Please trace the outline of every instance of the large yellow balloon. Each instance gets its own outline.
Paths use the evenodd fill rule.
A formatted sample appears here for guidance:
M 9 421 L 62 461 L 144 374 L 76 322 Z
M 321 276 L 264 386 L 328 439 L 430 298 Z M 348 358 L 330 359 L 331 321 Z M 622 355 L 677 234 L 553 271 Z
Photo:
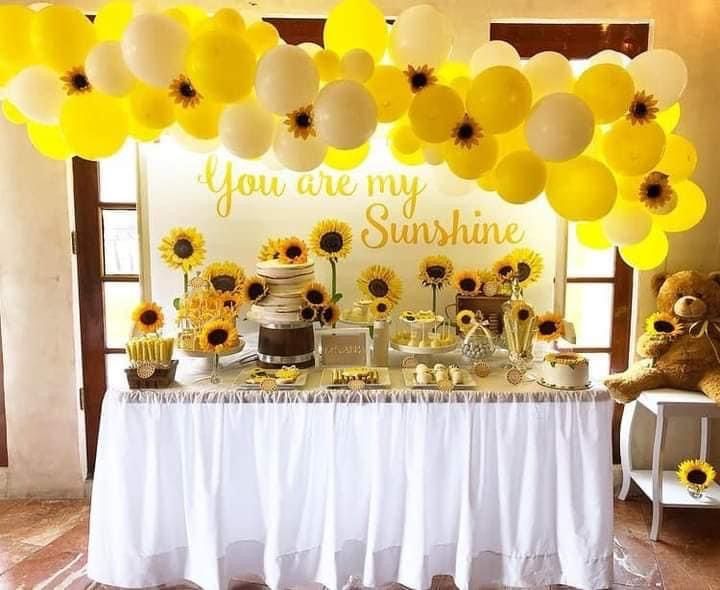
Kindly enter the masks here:
M 697 153 L 693 144 L 687 139 L 679 135 L 668 135 L 665 150 L 662 158 L 655 168 L 667 174 L 671 177 L 671 182 L 676 182 L 686 179 L 694 173 L 697 163 Z
M 21 125 L 28 122 L 28 118 L 23 115 L 21 111 L 13 104 L 7 100 L 3 100 L 2 103 L 2 111 L 8 121 L 17 125 Z
M 128 117 L 121 100 L 102 95 L 96 92 L 88 93 L 70 96 L 63 105 L 60 116 L 60 126 L 63 134 L 72 152 L 86 159 L 93 160 L 110 156 L 121 148 L 128 135 Z
M 611 123 L 623 115 L 627 110 L 633 98 L 635 89 L 633 80 L 629 73 L 622 67 L 612 64 L 601 64 L 591 67 L 583 72 L 575 83 L 574 92 L 588 104 L 598 124 Z
M 196 139 L 208 140 L 217 137 L 219 133 L 219 118 L 222 111 L 223 105 L 206 99 L 199 102 L 196 106 L 186 108 L 179 105 L 175 108 L 177 122 L 183 130 Z
M 340 59 L 336 52 L 328 49 L 323 49 L 316 52 L 312 57 L 317 68 L 320 79 L 325 82 L 333 81 L 339 77 L 340 73 Z
M 669 245 L 667 237 L 661 228 L 654 224 L 648 236 L 642 241 L 636 244 L 620 247 L 619 251 L 621 256 L 626 263 L 638 270 L 650 270 L 655 268 L 661 264 L 666 258 L 669 250 Z
M 519 126 L 513 130 L 504 134 L 496 135 L 496 137 L 499 143 L 499 157 L 501 158 L 510 153 L 529 149 L 523 127 Z
M 245 33 L 245 39 L 258 57 L 278 44 L 280 38 L 277 29 L 270 23 L 263 21 L 257 21 L 248 27 Z
M 497 180 L 497 192 L 505 201 L 516 204 L 526 203 L 534 199 L 544 190 L 547 178 L 546 164 L 530 150 L 523 150 L 510 153 L 499 162 L 495 170 L 495 176 Z
M 384 15 L 371 0 L 341 0 L 330 12 L 324 26 L 323 34 L 325 47 L 334 51 L 341 57 L 348 51 L 358 48 L 366 50 L 376 62 L 380 61 L 386 49 L 388 33 Z
M 467 63 L 460 61 L 445 61 L 437 70 L 437 75 L 440 82 L 447 85 L 451 85 L 453 81 L 459 78 L 470 78 L 471 75 L 469 66 Z
M 183 14 L 188 24 L 189 30 L 192 31 L 197 29 L 208 20 L 208 14 L 201 8 L 193 4 L 182 4 L 173 8 Z
M 410 104 L 412 96 L 405 74 L 394 66 L 386 65 L 379 65 L 375 69 L 371 78 L 367 81 L 366 86 L 376 102 L 379 122 L 391 122 L 396 120 L 406 112 Z
M 52 159 L 59 160 L 64 160 L 72 156 L 72 152 L 59 126 L 48 126 L 33 122 L 30 122 L 27 127 L 28 137 L 35 148 L 42 154 Z
M 644 180 L 645 175 L 631 176 L 622 176 L 620 175 L 615 178 L 617 179 L 619 196 L 625 200 L 633 202 L 640 200 L 640 187 Z
M 424 163 L 424 158 L 422 149 L 419 149 L 411 153 L 406 154 L 401 152 L 397 150 L 391 142 L 390 149 L 392 154 L 396 160 L 403 164 L 410 166 L 416 166 Z
M 707 200 L 705 195 L 701 188 L 690 180 L 688 180 L 672 185 L 677 195 L 677 206 L 668 214 L 655 216 L 655 223 L 661 229 L 667 232 L 681 232 L 689 230 L 699 223 L 703 218 L 707 209 Z
M 572 160 L 555 164 L 550 167 L 545 191 L 549 202 L 555 211 L 562 217 L 571 221 L 592 221 L 600 219 L 609 213 L 615 203 L 617 195 L 617 184 L 611 171 L 601 162 L 587 156 L 580 156 Z
M 508 66 L 495 66 L 482 71 L 473 81 L 467 93 L 466 102 L 468 111 L 481 127 L 485 131 L 492 134 L 508 132 L 522 123 L 528 115 L 532 101 L 532 96 L 530 84 L 525 76 L 516 69 Z
M 604 233 L 601 221 L 593 221 L 591 222 L 583 222 L 576 224 L 576 235 L 579 242 L 583 245 L 592 249 L 603 250 L 612 247 L 612 243 L 607 238 Z
M 120 40 L 127 25 L 133 17 L 133 8 L 132 3 L 128 0 L 111 0 L 100 8 L 95 18 L 94 23 L 98 40 Z
M 622 119 L 613 124 L 612 128 L 605 134 L 603 144 L 603 152 L 607 162 L 613 170 L 620 174 L 630 176 L 644 174 L 653 169 L 659 162 L 664 152 L 666 140 L 664 130 L 655 122 L 634 125 L 626 119 Z
M 369 153 L 369 143 L 366 143 L 357 148 L 345 150 L 329 147 L 326 154 L 324 162 L 328 166 L 337 170 L 350 170 L 360 165 L 367 157 Z
M 11 73 L 15 72 L 32 63 L 34 55 L 34 50 L 31 40 L 32 21 L 35 13 L 25 6 L 13 5 L 2 5 L 0 9 L 0 64 Z
M 462 120 L 464 112 L 463 101 L 455 91 L 447 86 L 436 84 L 427 87 L 415 95 L 410 105 L 408 114 L 413 130 L 420 139 L 430 143 L 440 143 L 449 139 L 457 123 Z
M 490 170 L 494 167 L 497 161 L 498 151 L 498 143 L 494 136 L 490 135 L 486 135 L 478 140 L 476 144 L 469 148 L 453 143 L 449 143 L 446 152 L 446 161 L 451 171 L 458 177 L 469 180 L 474 180 Z
M 149 142 L 158 139 L 163 132 L 163 128 L 157 129 L 153 129 L 142 125 L 131 116 L 128 117 L 129 129 L 129 136 L 138 141 L 143 142 Z
M 674 103 L 671 107 L 659 112 L 656 117 L 656 121 L 663 129 L 668 134 L 672 133 L 677 126 L 679 122 L 681 114 L 681 108 L 679 103 Z
M 60 72 L 65 72 L 71 68 L 83 65 L 85 58 L 95 42 L 95 31 L 91 23 L 82 12 L 73 7 L 62 5 L 50 5 L 39 11 L 35 16 L 32 23 L 32 41 L 37 53 L 40 62 Z
M 173 102 L 166 91 L 140 83 L 138 83 L 130 94 L 128 100 L 131 117 L 142 127 L 153 129 L 162 129 L 171 125 L 175 120 L 175 111 Z
M 250 47 L 242 38 L 239 33 L 223 28 L 207 30 L 196 37 L 191 43 L 187 57 L 187 67 L 190 78 L 203 96 L 212 101 L 229 103 L 239 101 L 250 93 L 253 87 L 256 64 L 255 55 Z
M 485 191 L 490 192 L 496 192 L 498 184 L 495 169 L 493 169 L 480 176 L 476 181 L 478 186 Z
M 402 154 L 409 155 L 421 150 L 422 144 L 420 140 L 409 125 L 401 123 L 394 126 L 391 130 L 388 137 L 390 145 L 393 151 Z

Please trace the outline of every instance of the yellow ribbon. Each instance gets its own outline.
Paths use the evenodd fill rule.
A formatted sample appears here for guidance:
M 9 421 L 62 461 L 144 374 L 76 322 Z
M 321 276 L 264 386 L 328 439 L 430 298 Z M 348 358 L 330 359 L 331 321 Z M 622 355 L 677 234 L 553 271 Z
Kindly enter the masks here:
M 693 337 L 696 338 L 706 337 L 709 341 L 716 357 L 716 361 L 720 364 L 720 353 L 710 333 L 710 327 L 714 328 L 717 333 L 720 334 L 720 318 L 714 318 L 710 319 L 700 320 L 691 324 L 687 332 Z

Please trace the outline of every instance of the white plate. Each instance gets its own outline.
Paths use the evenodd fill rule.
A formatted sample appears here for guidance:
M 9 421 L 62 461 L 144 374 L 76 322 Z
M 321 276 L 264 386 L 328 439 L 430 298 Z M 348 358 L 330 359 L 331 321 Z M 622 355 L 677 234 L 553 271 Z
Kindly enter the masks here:
M 334 368 L 325 368 L 322 373 L 320 383 L 321 387 L 328 389 L 349 389 L 349 384 L 334 384 L 332 375 L 334 370 L 343 368 L 341 367 Z M 370 389 L 389 388 L 391 384 L 389 369 L 385 367 L 368 367 L 378 371 L 378 383 L 374 384 L 367 384 L 365 388 Z
M 583 386 L 575 387 L 564 387 L 556 385 L 550 384 L 545 381 L 541 378 L 537 378 L 536 382 L 544 387 L 557 390 L 564 391 L 583 391 L 592 388 L 592 383 L 590 382 Z
M 440 354 L 452 352 L 458 348 L 459 339 L 457 339 L 452 345 L 448 345 L 441 347 L 414 347 L 400 344 L 391 341 L 390 345 L 394 349 L 404 353 L 422 355 L 427 355 Z
M 210 358 L 214 355 L 212 352 L 197 350 L 187 350 L 175 347 L 175 351 L 186 357 L 195 358 Z M 244 349 L 245 345 L 244 341 L 240 339 L 240 343 L 234 348 L 218 353 L 220 357 L 224 357 L 239 353 Z
M 438 389 L 437 383 L 421 384 L 416 382 L 416 374 L 414 369 L 407 368 L 402 370 L 404 381 L 406 386 L 415 389 L 425 389 L 434 390 Z M 460 369 L 462 374 L 462 384 L 454 385 L 453 389 L 474 389 L 477 385 L 477 384 L 473 376 L 465 369 Z
M 249 368 L 244 370 L 233 380 L 233 385 L 239 389 L 248 390 L 257 390 L 261 389 L 261 383 L 247 383 L 246 380 L 256 368 Z M 303 389 L 307 382 L 308 376 L 308 371 L 301 371 L 299 375 L 293 383 L 277 383 L 277 389 L 284 390 Z M 272 380 L 273 378 L 270 374 L 275 374 L 275 370 L 267 369 L 262 369 L 269 374 L 267 378 Z

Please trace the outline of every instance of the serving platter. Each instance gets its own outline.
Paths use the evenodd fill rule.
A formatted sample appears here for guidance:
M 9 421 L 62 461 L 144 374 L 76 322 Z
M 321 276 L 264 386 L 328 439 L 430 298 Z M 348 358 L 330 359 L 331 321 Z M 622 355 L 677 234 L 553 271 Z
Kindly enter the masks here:
M 437 390 L 441 389 L 437 382 L 422 384 L 416 382 L 416 373 L 414 369 L 404 368 L 402 371 L 404 382 L 406 387 L 414 389 L 418 389 Z M 453 385 L 453 389 L 462 390 L 475 389 L 478 385 L 473 375 L 465 369 L 461 368 L 462 380 L 462 384 Z
M 333 383 L 333 371 L 341 369 L 343 367 L 338 367 L 334 368 L 325 368 L 322 373 L 320 382 L 320 386 L 327 389 L 352 389 L 351 383 L 343 383 L 339 384 Z M 391 379 L 389 369 L 385 367 L 367 367 L 378 372 L 378 383 L 364 385 L 364 389 L 374 389 L 389 388 L 391 385 Z
M 266 380 L 275 380 L 276 370 L 266 369 L 255 367 L 243 369 L 233 382 L 233 385 L 239 389 L 248 390 L 260 390 L 264 388 L 262 382 L 256 383 L 248 383 L 247 379 L 251 377 L 256 371 L 262 371 L 266 376 Z M 298 377 L 291 383 L 282 383 L 275 381 L 276 388 L 279 390 L 296 390 L 303 389 L 307 383 L 308 375 L 308 371 L 301 371 Z

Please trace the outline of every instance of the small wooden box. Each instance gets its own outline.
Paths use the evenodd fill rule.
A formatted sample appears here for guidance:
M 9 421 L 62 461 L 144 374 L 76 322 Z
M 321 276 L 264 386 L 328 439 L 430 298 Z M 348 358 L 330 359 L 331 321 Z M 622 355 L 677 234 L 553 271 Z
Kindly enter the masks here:
M 502 305 L 509 300 L 509 296 L 504 295 L 488 297 L 489 296 L 477 296 L 457 295 L 456 298 L 457 311 L 468 310 L 475 312 L 480 311 L 484 319 L 488 321 L 488 328 L 490 332 L 496 335 L 500 335 L 503 331 L 502 312 Z
M 130 389 L 158 389 L 171 387 L 175 380 L 176 371 L 178 364 L 178 360 L 172 360 L 168 368 L 157 368 L 152 376 L 145 378 L 139 377 L 135 368 L 126 368 L 125 370 L 128 383 Z

